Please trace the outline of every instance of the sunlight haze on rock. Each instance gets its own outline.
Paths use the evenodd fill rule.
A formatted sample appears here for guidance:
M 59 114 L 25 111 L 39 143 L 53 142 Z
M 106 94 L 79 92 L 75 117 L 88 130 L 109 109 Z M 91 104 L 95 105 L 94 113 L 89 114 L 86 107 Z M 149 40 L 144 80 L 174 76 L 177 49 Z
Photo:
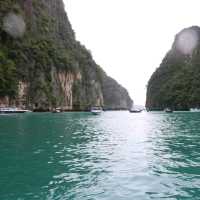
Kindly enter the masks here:
M 185 30 L 179 35 L 178 40 L 176 45 L 177 45 L 178 50 L 182 52 L 182 53 L 186 55 L 190 55 L 194 52 L 193 51 L 197 45 L 198 44 L 198 40 L 199 40 L 197 32 L 194 30 L 192 30 L 188 29 L 190 30 Z
M 25 32 L 26 26 L 26 25 L 23 18 L 22 17 L 22 16 L 14 14 L 15 13 L 11 13 L 7 14 L 4 18 L 3 23 L 3 27 L 4 31 L 8 33 L 8 34 L 14 38 L 18 38 L 23 36 Z

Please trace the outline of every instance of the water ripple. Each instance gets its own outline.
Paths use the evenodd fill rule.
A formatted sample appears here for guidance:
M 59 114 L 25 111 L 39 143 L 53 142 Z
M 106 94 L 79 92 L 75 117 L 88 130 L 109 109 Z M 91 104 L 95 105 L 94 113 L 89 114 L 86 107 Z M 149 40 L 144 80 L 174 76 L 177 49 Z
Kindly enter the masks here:
M 200 160 L 200 115 L 197 113 L 177 113 L 169 114 L 156 112 L 154 113 L 144 113 L 137 115 L 126 112 L 106 112 L 99 116 L 93 116 L 87 113 L 34 114 L 17 116 L 4 116 L 0 118 L 0 150 L 1 154 L 0 173 L 0 186 L 5 189 L 0 191 L 0 199 L 4 199 L 9 200 L 14 199 L 69 200 L 134 200 L 163 199 L 178 200 L 187 199 L 198 200 L 200 195 L 200 172 L 199 168 Z M 12 122 L 12 126 L 8 125 Z

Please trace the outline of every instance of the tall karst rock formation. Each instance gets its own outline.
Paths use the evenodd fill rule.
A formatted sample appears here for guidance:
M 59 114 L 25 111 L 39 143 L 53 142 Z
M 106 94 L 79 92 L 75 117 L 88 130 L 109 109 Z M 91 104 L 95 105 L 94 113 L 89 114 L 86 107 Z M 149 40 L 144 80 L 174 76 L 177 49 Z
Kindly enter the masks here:
M 167 107 L 169 107 L 175 110 L 188 110 L 191 108 L 200 108 L 200 27 L 194 26 L 182 30 L 181 32 L 176 35 L 175 40 L 170 51 L 167 54 L 163 60 L 160 66 L 153 74 L 148 82 L 147 93 L 146 107 L 150 110 L 161 110 Z
M 132 101 L 126 90 L 110 77 L 96 64 L 88 50 L 75 39 L 75 35 L 73 31 L 64 8 L 63 0 L 7 0 L 5 1 L 0 1 L 0 105 L 6 106 L 11 105 L 22 106 L 37 110 L 48 110 L 53 108 L 59 106 L 66 110 L 87 110 L 91 106 L 102 106 L 108 109 L 129 109 L 132 105 Z

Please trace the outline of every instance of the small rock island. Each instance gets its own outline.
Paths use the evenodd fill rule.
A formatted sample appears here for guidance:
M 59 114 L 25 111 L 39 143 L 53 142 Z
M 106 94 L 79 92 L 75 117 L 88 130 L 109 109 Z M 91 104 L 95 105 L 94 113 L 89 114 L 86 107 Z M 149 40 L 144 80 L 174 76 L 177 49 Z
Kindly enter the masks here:
M 127 91 L 119 84 L 105 73 L 102 68 L 95 63 L 90 52 L 81 44 L 76 40 L 74 31 L 73 31 L 64 8 L 64 4 L 62 0 L 42 0 L 38 1 L 28 0 L 8 0 L 4 1 L 0 1 L 0 106 L 14 106 L 26 108 L 37 111 L 47 111 L 60 106 L 63 110 L 70 111 L 82 111 L 87 110 L 92 106 L 100 106 L 106 109 L 118 110 L 119 109 L 128 109 L 132 107 L 132 101 Z

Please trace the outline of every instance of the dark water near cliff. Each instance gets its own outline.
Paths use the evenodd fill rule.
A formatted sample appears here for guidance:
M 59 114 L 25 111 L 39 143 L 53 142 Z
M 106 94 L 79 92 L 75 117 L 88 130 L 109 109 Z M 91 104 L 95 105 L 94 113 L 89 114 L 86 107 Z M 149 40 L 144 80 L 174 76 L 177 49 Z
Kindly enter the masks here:
M 175 113 L 171 114 L 159 113 L 153 113 L 131 114 L 127 112 L 106 112 L 99 116 L 93 116 L 89 113 L 34 114 L 27 114 L 8 116 L 0 116 L 0 200 L 30 200 L 34 199 L 49 200 L 126 200 L 171 199 L 177 200 L 188 199 L 193 200 L 200 199 L 200 113 Z

